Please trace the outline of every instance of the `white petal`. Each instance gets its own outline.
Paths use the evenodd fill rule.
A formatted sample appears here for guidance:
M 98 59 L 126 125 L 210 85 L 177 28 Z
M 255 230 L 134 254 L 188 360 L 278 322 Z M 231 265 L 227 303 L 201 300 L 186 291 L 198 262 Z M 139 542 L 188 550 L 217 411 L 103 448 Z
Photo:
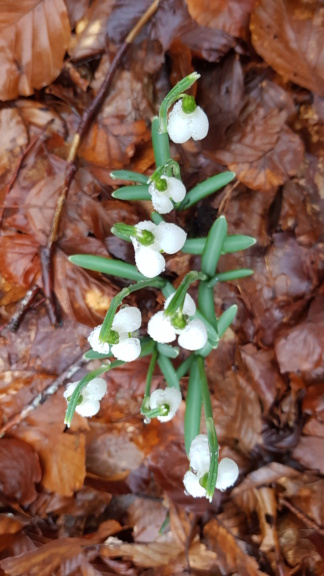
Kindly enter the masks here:
M 80 381 L 76 381 L 78 382 L 73 382 L 68 384 L 65 391 L 64 390 L 63 397 L 66 399 L 70 397 L 73 393 Z
M 77 405 L 76 410 L 77 413 L 85 417 L 90 417 L 96 414 L 100 409 L 100 402 L 97 400 L 85 400 L 80 403 L 82 404 Z
M 173 107 L 169 115 L 167 127 L 168 133 L 171 140 L 175 143 L 183 143 L 189 140 L 191 136 L 191 127 L 187 119 L 187 115 L 182 110 L 182 104 L 181 100 L 178 100 Z
M 186 193 L 186 189 L 183 183 L 179 179 L 172 177 L 165 177 L 166 180 L 168 185 L 168 190 L 167 190 L 169 195 L 174 201 L 175 202 L 181 202 L 185 197 Z
M 99 336 L 102 326 L 103 325 L 99 325 L 91 332 L 88 338 L 88 341 L 93 350 L 100 353 L 105 354 L 109 354 L 110 349 L 110 345 L 106 342 L 100 342 L 99 340 Z
M 200 319 L 195 319 L 190 321 L 188 325 L 184 329 L 179 336 L 178 341 L 179 345 L 184 348 L 188 350 L 198 350 L 202 348 L 206 343 L 208 338 L 207 330 L 205 324 Z
M 210 463 L 210 454 L 208 442 L 208 438 L 206 434 L 200 434 L 194 438 L 191 444 L 189 454 L 190 466 L 196 473 L 199 478 L 203 477 L 209 471 Z
M 228 458 L 223 458 L 220 462 L 218 468 L 218 473 L 217 477 L 216 488 L 222 491 L 226 490 L 229 487 L 233 485 L 236 481 L 238 477 L 239 473 L 239 469 L 236 463 L 232 459 Z
M 171 387 L 169 388 L 156 390 L 151 394 L 150 399 L 150 408 L 153 409 L 157 408 L 162 405 L 165 404 L 169 406 L 169 413 L 165 416 L 158 416 L 157 419 L 162 422 L 167 422 L 173 418 L 181 403 L 181 399 L 182 399 L 180 391 L 175 388 Z
M 102 378 L 97 377 L 90 381 L 87 385 L 82 391 L 81 393 L 86 400 L 89 401 L 101 400 L 107 391 L 107 385 L 106 381 Z
M 142 221 L 135 225 L 135 228 L 137 228 L 140 230 L 146 230 L 150 231 L 154 233 L 156 226 L 152 221 Z
M 160 214 L 166 214 L 172 211 L 174 207 L 166 192 L 161 192 L 157 190 L 154 188 L 151 193 L 153 206 L 156 211 Z
M 136 265 L 139 271 L 145 276 L 149 278 L 153 278 L 157 276 L 165 270 L 165 260 L 163 256 L 158 251 L 153 249 L 151 246 L 147 247 L 140 245 L 138 249 L 135 249 L 135 259 Z
M 138 358 L 141 352 L 141 348 L 139 339 L 135 338 L 127 338 L 122 340 L 117 344 L 112 346 L 112 352 L 117 359 L 125 362 L 129 362 L 133 361 Z
M 196 306 L 194 301 L 192 297 L 187 293 L 185 297 L 183 308 L 183 313 L 189 316 L 193 316 L 195 314 L 196 310 Z M 174 294 L 171 294 L 166 300 L 164 304 L 164 309 L 166 309 L 174 296 Z
M 186 492 L 190 495 L 196 498 L 197 497 L 205 497 L 206 495 L 206 490 L 200 485 L 198 477 L 190 471 L 188 471 L 185 475 L 183 481 L 185 488 Z
M 119 311 L 115 316 L 111 328 L 119 332 L 125 332 L 130 333 L 134 331 L 139 329 L 141 325 L 142 319 L 140 310 L 136 307 L 131 306 L 127 306 L 119 310 Z
M 176 333 L 169 319 L 165 315 L 162 311 L 155 313 L 151 318 L 148 323 L 147 331 L 151 338 L 157 342 L 164 343 L 169 343 L 175 340 L 176 336 Z
M 209 127 L 209 123 L 208 118 L 204 111 L 198 106 L 193 113 L 188 115 L 190 117 L 191 133 L 193 140 L 197 141 L 205 138 L 208 132 Z
M 186 240 L 187 235 L 185 231 L 177 225 L 170 223 L 160 222 L 156 228 L 154 233 L 157 241 L 162 250 L 169 254 L 173 254 L 179 251 L 183 246 Z

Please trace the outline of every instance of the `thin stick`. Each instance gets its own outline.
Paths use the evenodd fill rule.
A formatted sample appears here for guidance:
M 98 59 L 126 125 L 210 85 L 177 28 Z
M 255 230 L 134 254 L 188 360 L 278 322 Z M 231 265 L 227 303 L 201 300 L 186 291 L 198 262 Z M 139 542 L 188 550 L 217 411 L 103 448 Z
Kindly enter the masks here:
M 41 249 L 41 262 L 44 288 L 44 292 L 48 303 L 48 309 L 51 322 L 55 325 L 59 324 L 58 316 L 53 289 L 53 272 L 52 261 L 56 243 L 59 235 L 63 209 L 70 187 L 77 170 L 76 160 L 79 147 L 82 140 L 88 131 L 94 119 L 98 113 L 105 99 L 115 73 L 123 57 L 130 45 L 143 27 L 155 12 L 159 4 L 159 0 L 155 0 L 152 4 L 136 24 L 118 50 L 112 62 L 106 77 L 91 105 L 84 112 L 73 140 L 70 148 L 63 186 L 58 198 L 47 245 Z

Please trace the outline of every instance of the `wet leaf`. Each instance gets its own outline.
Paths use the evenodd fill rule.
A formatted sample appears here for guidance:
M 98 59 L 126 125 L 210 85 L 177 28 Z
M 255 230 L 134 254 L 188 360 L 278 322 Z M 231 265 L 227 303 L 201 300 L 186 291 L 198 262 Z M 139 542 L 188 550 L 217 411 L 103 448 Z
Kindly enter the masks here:
M 70 34 L 69 20 L 63 0 L 29 0 L 23 3 L 17 2 L 11 3 L 10 10 L 6 11 L 2 10 L 2 15 L 0 29 L 0 48 L 2 73 L 0 85 L 0 100 L 6 100 L 14 99 L 19 95 L 30 96 L 35 89 L 40 89 L 54 80 L 61 71 L 64 55 L 68 45 Z
M 191 17 L 201 25 L 212 28 L 217 30 L 221 29 L 233 36 L 240 37 L 247 39 L 248 35 L 248 26 L 250 14 L 255 4 L 255 0 L 233 0 L 217 2 L 217 4 L 213 4 L 207 1 L 199 2 L 196 0 L 186 0 Z
M 9 438 L 2 438 L 0 441 L 0 456 L 2 464 L 0 472 L 0 482 L 2 495 L 23 505 L 29 505 L 37 496 L 35 484 L 40 482 L 42 474 L 37 453 L 27 444 L 19 439 Z
M 301 0 L 284 0 L 260 0 L 252 13 L 250 26 L 252 34 L 252 41 L 256 50 L 284 79 L 289 80 L 319 94 L 324 96 L 324 78 L 323 74 L 324 52 L 322 40 L 323 34 L 323 23 L 319 6 L 315 0 L 306 3 Z

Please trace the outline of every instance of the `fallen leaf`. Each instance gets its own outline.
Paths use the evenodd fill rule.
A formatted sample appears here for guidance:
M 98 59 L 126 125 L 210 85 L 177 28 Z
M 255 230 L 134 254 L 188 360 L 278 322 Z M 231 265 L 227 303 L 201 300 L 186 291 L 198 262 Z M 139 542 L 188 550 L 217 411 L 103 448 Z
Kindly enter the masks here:
M 306 2 L 302 0 L 260 0 L 252 13 L 250 27 L 252 34 L 252 42 L 255 49 L 265 60 L 271 66 L 286 80 L 289 80 L 319 94 L 324 97 L 324 78 L 323 74 L 324 52 L 322 39 L 324 30 L 323 25 L 322 10 L 317 2 L 313 0 Z
M 181 549 L 177 543 L 173 540 L 172 536 L 168 535 L 163 538 L 161 536 L 161 541 L 145 544 L 131 544 L 125 543 L 114 537 L 110 537 L 101 548 L 100 553 L 103 558 L 107 557 L 111 558 L 123 556 L 132 560 L 136 566 L 139 566 L 145 568 L 155 568 L 166 565 L 177 557 L 181 551 Z
M 192 18 L 197 21 L 200 25 L 212 28 L 217 30 L 221 29 L 233 36 L 248 39 L 248 30 L 249 18 L 256 1 L 257 0 L 235 0 L 223 1 L 213 4 L 205 0 L 201 1 L 195 0 L 186 0 L 189 12 Z
M 63 0 L 29 0 L 23 3 L 11 1 L 10 10 L 5 11 L 6 3 L 2 2 L 3 6 L 0 28 L 0 49 L 2 73 L 0 84 L 0 100 L 6 100 L 14 99 L 19 95 L 30 96 L 35 89 L 40 89 L 53 81 L 60 73 L 70 36 L 70 27 L 65 4 Z
M 28 143 L 28 139 L 27 130 L 19 112 L 16 108 L 3 108 L 0 112 L 0 174 L 3 184 L 3 185 L 9 181 L 19 164 L 21 155 Z M 4 198 L 4 194 L 0 193 L 1 204 L 3 204 Z
M 324 452 L 324 438 L 320 438 L 315 436 L 301 436 L 301 437 L 296 447 L 292 452 L 292 456 L 306 468 L 311 470 L 318 471 L 322 474 L 324 474 L 324 460 L 323 456 Z
M 0 478 L 1 494 L 7 499 L 16 501 L 23 505 L 28 505 L 36 498 L 37 494 L 35 484 L 40 482 L 42 474 L 38 456 L 31 446 L 21 440 L 13 438 L 2 438 L 0 441 L 0 457 L 1 461 Z

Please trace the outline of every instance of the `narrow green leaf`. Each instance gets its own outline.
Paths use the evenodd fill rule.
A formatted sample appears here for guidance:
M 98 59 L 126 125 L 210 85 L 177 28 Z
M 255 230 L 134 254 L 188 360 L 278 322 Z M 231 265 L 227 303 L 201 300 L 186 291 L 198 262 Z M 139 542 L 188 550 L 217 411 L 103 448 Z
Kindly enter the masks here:
M 120 200 L 127 200 L 131 201 L 142 200 L 151 200 L 151 196 L 148 191 L 148 185 L 135 185 L 133 186 L 126 186 L 115 191 L 112 194 L 113 197 Z
M 199 238 L 187 239 L 184 245 L 181 250 L 184 253 L 190 254 L 201 255 L 202 254 L 205 247 L 206 242 L 207 238 L 205 237 L 201 237 L 203 238 Z
M 167 344 L 162 343 L 158 343 L 157 346 L 158 352 L 166 357 L 174 359 L 175 358 L 179 355 L 179 347 L 173 347 Z
M 225 186 L 235 178 L 235 173 L 229 171 L 214 176 L 197 185 L 188 192 L 180 207 L 180 211 L 181 210 L 187 209 L 196 203 L 203 198 L 208 196 Z
M 189 456 L 190 447 L 193 440 L 200 432 L 201 414 L 202 400 L 201 387 L 198 367 L 197 362 L 194 361 L 191 366 L 186 399 L 186 405 L 184 423 L 184 429 L 185 447 L 187 455 Z
M 166 381 L 168 386 L 178 388 L 176 389 L 180 390 L 180 383 L 175 370 L 169 358 L 161 354 L 159 354 L 157 362 Z
M 164 218 L 160 214 L 156 212 L 152 212 L 151 215 L 151 219 L 155 225 L 158 225 L 159 223 L 164 221 Z
M 103 359 L 107 358 L 111 356 L 111 354 L 102 354 L 91 349 L 92 350 L 88 350 L 83 356 L 83 358 L 88 360 L 97 359 Z
M 135 266 L 121 261 L 93 255 L 80 254 L 78 255 L 74 255 L 69 257 L 70 262 L 83 268 L 127 279 L 138 281 L 148 279 L 140 273 Z
M 213 224 L 208 234 L 207 239 L 204 250 L 202 255 L 201 264 L 201 269 L 206 275 L 210 276 L 214 276 L 223 245 L 227 232 L 227 224 L 225 216 L 220 216 Z
M 125 170 L 115 170 L 110 173 L 111 178 L 120 180 L 129 181 L 135 182 L 143 184 L 147 184 L 148 180 L 148 178 L 146 175 L 138 173 L 133 171 Z
M 217 323 L 217 329 L 220 339 L 233 321 L 237 313 L 238 308 L 237 305 L 233 305 L 229 308 L 218 318 Z
M 224 241 L 222 250 L 222 254 L 245 250 L 252 246 L 256 243 L 256 239 L 252 237 L 244 235 L 227 235 Z
M 191 353 L 180 365 L 176 370 L 176 373 L 179 379 L 179 380 L 186 375 L 189 370 L 190 370 L 194 357 L 193 353 L 192 355 Z
M 227 235 L 224 241 L 221 253 L 222 254 L 230 253 L 244 250 L 254 245 L 256 241 L 253 237 L 242 235 Z M 201 238 L 195 238 L 187 239 L 182 249 L 181 248 L 182 252 L 190 254 L 201 255 L 205 247 L 206 242 L 207 238 L 205 237 Z
M 233 270 L 222 273 L 217 274 L 207 282 L 207 286 L 210 287 L 214 286 L 217 282 L 221 282 L 234 280 L 247 277 L 252 275 L 253 274 L 253 270 L 249 269 L 236 269 L 238 270 Z

